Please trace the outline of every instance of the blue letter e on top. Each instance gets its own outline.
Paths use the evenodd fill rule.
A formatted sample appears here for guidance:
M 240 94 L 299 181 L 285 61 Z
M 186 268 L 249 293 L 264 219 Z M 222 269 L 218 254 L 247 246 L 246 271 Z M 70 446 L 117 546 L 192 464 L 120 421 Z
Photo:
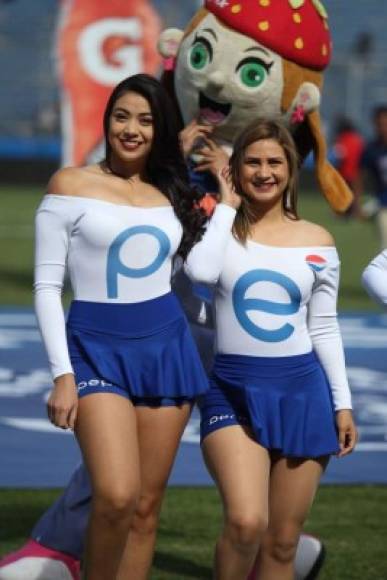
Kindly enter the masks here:
M 272 330 L 265 329 L 252 322 L 247 313 L 252 310 L 260 311 L 277 316 L 288 315 L 296 313 L 299 309 L 301 301 L 301 293 L 297 285 L 288 277 L 280 273 L 266 269 L 258 269 L 249 271 L 239 278 L 234 287 L 232 297 L 234 310 L 239 323 L 245 331 L 253 337 L 265 342 L 278 342 L 283 341 L 290 337 L 294 330 L 294 326 L 288 323 L 286 323 L 276 329 Z M 285 303 L 275 302 L 259 298 L 246 298 L 246 293 L 251 286 L 260 282 L 269 282 L 281 286 L 289 296 L 289 302 Z

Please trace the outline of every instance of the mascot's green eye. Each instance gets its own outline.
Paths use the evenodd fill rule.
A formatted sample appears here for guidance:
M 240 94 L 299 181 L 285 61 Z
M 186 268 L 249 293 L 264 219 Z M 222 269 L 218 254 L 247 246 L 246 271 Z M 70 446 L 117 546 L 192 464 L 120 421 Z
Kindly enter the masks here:
M 250 62 L 243 65 L 240 69 L 240 77 L 243 84 L 250 88 L 255 88 L 259 86 L 264 81 L 267 74 L 266 68 L 261 64 L 257 62 Z
M 197 70 L 203 69 L 208 63 L 210 59 L 210 54 L 208 48 L 201 42 L 196 42 L 192 48 L 190 54 L 190 63 L 193 68 Z

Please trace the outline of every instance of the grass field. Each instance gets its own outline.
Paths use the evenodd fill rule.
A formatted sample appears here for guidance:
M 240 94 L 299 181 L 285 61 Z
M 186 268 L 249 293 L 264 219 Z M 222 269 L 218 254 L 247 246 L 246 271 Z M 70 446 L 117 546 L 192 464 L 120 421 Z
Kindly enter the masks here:
M 0 191 L 0 238 L 2 250 L 0 254 L 0 274 L 1 278 L 0 295 L 0 305 L 31 305 L 32 266 L 33 254 L 33 215 L 42 195 L 43 188 L 1 186 Z M 376 310 L 376 306 L 370 301 L 360 284 L 360 275 L 367 262 L 379 251 L 374 224 L 370 222 L 360 222 L 336 217 L 321 196 L 302 193 L 300 198 L 301 216 L 326 226 L 334 236 L 341 256 L 342 266 L 342 277 L 339 310 Z
M 387 580 L 387 552 L 386 547 L 387 523 L 387 487 L 377 486 L 322 486 L 319 492 L 305 530 L 322 538 L 327 547 L 327 560 L 318 580 Z M 212 488 L 169 488 L 167 493 L 162 512 L 155 561 L 150 580 L 211 580 L 212 553 L 216 536 L 221 524 L 221 510 L 216 490 Z M 0 555 L 21 545 L 38 517 L 57 495 L 58 491 L 14 491 L 2 490 L 0 494 L 1 527 L 0 532 Z

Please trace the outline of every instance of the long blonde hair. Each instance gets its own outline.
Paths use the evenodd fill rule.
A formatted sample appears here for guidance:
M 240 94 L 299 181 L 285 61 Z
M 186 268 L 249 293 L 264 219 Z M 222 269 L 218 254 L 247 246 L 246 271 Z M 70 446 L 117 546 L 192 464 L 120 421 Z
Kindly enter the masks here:
M 283 148 L 288 164 L 289 178 L 286 190 L 282 199 L 282 207 L 285 214 L 292 219 L 299 220 L 297 207 L 299 164 L 297 150 L 291 134 L 281 122 L 273 120 L 257 119 L 252 122 L 240 133 L 235 142 L 232 155 L 230 159 L 230 166 L 232 179 L 237 193 L 242 196 L 242 202 L 239 208 L 235 219 L 233 233 L 238 240 L 244 243 L 249 235 L 251 226 L 255 222 L 254 202 L 244 194 L 241 184 L 241 170 L 244 159 L 246 149 L 254 142 L 262 140 L 271 139 L 275 141 Z

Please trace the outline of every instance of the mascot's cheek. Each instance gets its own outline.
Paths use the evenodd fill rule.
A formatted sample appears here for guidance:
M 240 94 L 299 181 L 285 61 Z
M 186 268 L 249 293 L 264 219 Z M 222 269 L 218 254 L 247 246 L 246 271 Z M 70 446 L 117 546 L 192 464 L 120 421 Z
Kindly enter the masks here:
M 179 75 L 176 70 L 175 79 L 175 89 L 176 95 L 185 124 L 187 124 L 194 118 L 198 118 L 199 114 L 199 92 L 198 88 L 194 86 L 192 76 L 183 73 Z
M 230 79 L 228 91 L 230 96 L 230 100 L 234 103 L 234 110 L 238 111 L 238 115 L 244 116 L 246 108 L 248 109 L 250 114 L 267 118 L 273 118 L 278 117 L 281 113 L 281 105 L 283 86 L 283 77 L 280 71 L 275 71 L 267 76 L 261 85 L 255 89 L 250 89 L 244 86 L 241 82 L 234 79 Z
M 183 48 L 179 53 L 176 64 L 174 80 L 176 96 L 178 101 L 180 110 L 186 125 L 194 118 L 199 117 L 199 91 L 201 90 L 201 86 L 205 83 L 205 72 L 195 72 L 188 64 L 188 51 Z

